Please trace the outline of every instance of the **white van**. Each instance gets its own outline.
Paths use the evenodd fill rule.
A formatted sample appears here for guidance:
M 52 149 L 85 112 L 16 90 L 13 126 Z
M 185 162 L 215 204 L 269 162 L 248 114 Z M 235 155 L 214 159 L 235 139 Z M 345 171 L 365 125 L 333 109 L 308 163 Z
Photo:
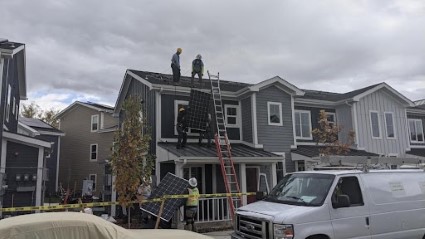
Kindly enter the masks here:
M 231 237 L 239 239 L 245 238 L 296 239 L 338 239 L 355 238 L 406 239 L 425 239 L 425 172 L 421 170 L 407 170 L 372 170 L 365 172 L 356 170 L 342 171 L 312 171 L 298 172 L 286 175 L 262 201 L 252 203 L 238 209 L 235 218 L 235 231 Z

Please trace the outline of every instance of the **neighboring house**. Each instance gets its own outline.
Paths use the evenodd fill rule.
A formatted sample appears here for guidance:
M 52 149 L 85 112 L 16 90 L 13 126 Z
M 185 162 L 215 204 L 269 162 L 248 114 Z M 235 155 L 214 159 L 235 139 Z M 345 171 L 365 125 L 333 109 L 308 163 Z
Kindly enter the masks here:
M 339 138 L 346 143 L 349 130 L 355 131 L 354 146 L 347 156 L 371 157 L 376 156 L 387 157 L 406 158 L 406 151 L 409 147 L 406 109 L 414 105 L 414 103 L 385 83 L 381 83 L 360 89 L 342 94 L 319 91 L 305 90 L 305 95 L 295 99 L 295 104 L 296 132 L 295 137 L 297 141 L 297 148 L 293 150 L 293 158 L 303 166 L 305 161 L 320 157 L 318 148 L 322 146 L 311 146 L 316 144 L 311 134 L 311 130 L 318 127 L 319 113 L 322 109 L 328 112 L 328 120 L 342 127 Z M 311 148 L 316 148 L 316 153 L 311 155 Z
M 409 133 L 408 138 L 409 138 L 410 146 L 406 153 L 410 156 L 417 158 L 425 162 L 425 141 L 424 137 L 425 121 L 425 100 L 421 100 L 414 102 L 415 106 L 407 108 L 407 113 Z
M 44 175 L 46 162 L 45 157 L 45 152 L 49 152 L 51 146 L 49 142 L 18 133 L 18 120 L 20 100 L 27 100 L 26 93 L 26 76 L 25 53 L 25 45 L 20 43 L 11 42 L 0 38 L 0 93 L 1 91 L 0 106 L 1 111 L 0 118 L 3 127 L 0 131 L 1 147 L 0 173 L 5 173 L 7 188 L 4 193 L 0 193 L 0 207 L 23 206 L 37 206 L 42 205 L 44 198 L 44 192 L 43 187 L 45 179 Z
M 118 119 L 112 117 L 113 108 L 108 106 L 103 105 L 90 102 L 82 102 L 76 101 L 56 115 L 59 121 L 59 129 L 66 134 L 61 140 L 60 149 L 59 178 L 59 185 L 66 189 L 78 192 L 82 192 L 83 180 L 88 179 L 94 182 L 93 189 L 95 195 L 104 198 L 110 199 L 111 189 L 111 175 L 105 173 L 111 153 L 111 149 L 113 145 L 114 134 L 117 129 Z
M 61 137 L 65 135 L 63 132 L 53 127 L 40 119 L 28 118 L 23 117 L 19 116 L 18 123 L 18 133 L 21 134 L 26 135 L 45 141 L 50 142 L 51 146 L 50 150 L 45 152 L 45 168 L 47 169 L 45 172 L 46 176 L 45 187 L 45 195 L 49 196 L 55 195 L 58 190 L 59 186 L 58 182 L 59 170 L 59 152 L 61 141 Z

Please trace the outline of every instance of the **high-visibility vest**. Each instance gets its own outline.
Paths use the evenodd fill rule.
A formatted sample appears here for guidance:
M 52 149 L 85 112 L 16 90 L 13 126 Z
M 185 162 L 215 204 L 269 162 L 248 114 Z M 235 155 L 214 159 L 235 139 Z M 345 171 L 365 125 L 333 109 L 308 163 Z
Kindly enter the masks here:
M 199 192 L 198 188 L 194 187 L 196 188 L 190 189 L 192 188 L 188 188 L 189 194 L 189 196 L 186 202 L 186 206 L 198 206 L 199 200 Z

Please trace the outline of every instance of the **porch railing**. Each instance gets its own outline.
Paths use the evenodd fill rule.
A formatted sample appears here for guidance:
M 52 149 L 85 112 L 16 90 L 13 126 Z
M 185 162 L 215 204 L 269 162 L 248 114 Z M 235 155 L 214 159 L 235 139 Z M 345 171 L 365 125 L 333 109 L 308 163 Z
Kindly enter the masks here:
M 226 221 L 231 221 L 231 214 L 230 216 L 231 211 L 229 206 L 227 197 L 217 197 L 215 198 L 203 198 L 199 199 L 199 202 L 197 218 L 197 222 L 201 223 L 203 222 Z M 240 206 L 237 200 L 235 207 L 237 208 Z

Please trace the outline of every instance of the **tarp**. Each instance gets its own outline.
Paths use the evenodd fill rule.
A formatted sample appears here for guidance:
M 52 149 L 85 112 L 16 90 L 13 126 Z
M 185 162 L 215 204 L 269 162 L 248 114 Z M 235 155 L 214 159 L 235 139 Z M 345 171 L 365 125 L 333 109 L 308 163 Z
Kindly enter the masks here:
M 188 231 L 178 230 L 149 229 L 135 230 L 129 230 L 109 222 L 99 217 L 89 214 L 74 212 L 50 212 L 46 213 L 41 213 L 18 216 L 0 220 L 0 239 L 28 239 L 30 238 L 41 239 L 117 239 L 172 238 L 197 238 L 201 239 L 210 237 Z

